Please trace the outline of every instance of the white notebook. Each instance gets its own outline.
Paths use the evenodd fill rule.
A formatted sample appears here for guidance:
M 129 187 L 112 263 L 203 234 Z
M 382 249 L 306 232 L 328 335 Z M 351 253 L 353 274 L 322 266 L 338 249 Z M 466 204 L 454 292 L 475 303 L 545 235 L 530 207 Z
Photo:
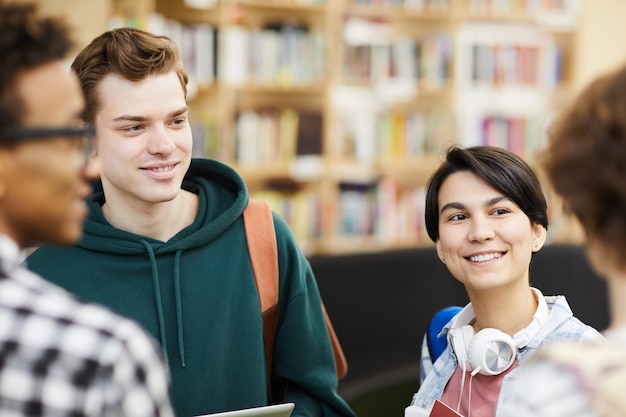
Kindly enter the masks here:
M 242 409 L 204 415 L 196 417 L 289 417 L 294 409 L 295 405 L 293 402 L 273 405 Z

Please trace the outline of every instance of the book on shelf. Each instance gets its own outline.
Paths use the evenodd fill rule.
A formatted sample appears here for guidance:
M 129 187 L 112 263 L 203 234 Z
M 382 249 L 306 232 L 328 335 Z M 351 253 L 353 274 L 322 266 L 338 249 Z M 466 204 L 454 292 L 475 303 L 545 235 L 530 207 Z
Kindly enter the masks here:
M 341 183 L 338 204 L 338 224 L 336 233 L 340 237 L 372 237 L 381 245 L 418 244 L 425 239 L 424 213 L 425 197 L 425 187 L 414 187 L 402 188 L 397 181 L 387 176 L 383 176 L 373 183 Z
M 496 115 L 490 114 L 484 116 L 481 121 L 482 127 L 482 132 L 480 144 L 500 147 L 508 149 L 525 158 L 531 159 L 536 150 L 544 143 L 544 133 L 541 128 L 540 119 L 540 115 Z
M 342 237 L 351 236 L 371 236 L 373 231 L 373 216 L 375 203 L 372 184 L 348 183 L 341 183 L 337 205 L 338 215 L 337 230 L 337 234 Z
M 203 157 L 221 160 L 223 155 L 219 140 L 219 128 L 217 122 L 214 120 L 207 119 L 197 122 L 192 122 L 191 126 L 193 142 L 192 149 L 192 157 Z
M 248 29 L 240 25 L 230 25 L 221 29 L 219 40 L 219 53 L 218 76 L 220 81 L 227 85 L 235 87 L 243 86 L 249 79 L 250 43 L 251 45 L 250 33 Z
M 251 197 L 267 201 L 272 209 L 284 219 L 290 227 L 294 235 L 299 242 L 307 242 L 320 237 L 320 209 L 319 196 L 312 192 L 306 190 L 288 189 L 278 187 L 261 190 L 255 190 L 251 191 Z
M 322 115 L 318 112 L 297 111 L 291 108 L 278 109 L 244 110 L 238 115 L 236 123 L 236 135 L 235 160 L 241 164 L 248 165 L 259 165 L 275 163 L 289 163 L 298 155 L 320 155 L 322 150 Z
M 450 64 L 452 57 L 452 44 L 449 34 L 441 33 L 416 38 L 405 35 L 392 35 L 391 24 L 378 19 L 350 18 L 346 22 L 343 33 L 343 53 L 342 70 L 343 78 L 349 82 L 357 82 L 366 81 L 375 83 L 389 79 L 421 80 L 422 84 L 429 89 L 434 90 L 440 89 L 446 86 L 450 77 Z
M 319 112 L 305 111 L 301 111 L 295 114 L 291 112 L 292 116 L 298 117 L 296 133 L 296 155 L 322 155 L 323 147 L 323 115 Z
M 326 79 L 326 35 L 324 30 L 319 28 L 309 28 L 301 24 L 281 23 L 267 24 L 257 30 L 240 25 L 228 26 L 222 30 L 222 49 L 220 69 L 221 78 L 229 86 L 240 87 L 249 82 L 258 84 L 290 86 L 317 82 Z
M 555 88 L 562 80 L 562 49 L 542 28 L 526 25 L 478 24 L 464 24 L 458 32 L 457 41 L 459 49 L 458 72 L 458 87 L 462 89 L 475 86 L 499 87 L 512 85 L 525 86 L 536 88 Z M 469 50 L 469 55 L 463 52 Z
M 449 110 L 434 108 L 433 110 L 415 111 L 385 110 L 380 112 L 354 111 L 345 111 L 340 114 L 339 121 L 332 135 L 339 140 L 335 145 L 339 155 L 346 159 L 364 163 L 369 163 L 379 160 L 387 160 L 402 161 L 411 160 L 426 155 L 435 155 L 447 144 L 453 141 L 454 133 L 453 115 Z

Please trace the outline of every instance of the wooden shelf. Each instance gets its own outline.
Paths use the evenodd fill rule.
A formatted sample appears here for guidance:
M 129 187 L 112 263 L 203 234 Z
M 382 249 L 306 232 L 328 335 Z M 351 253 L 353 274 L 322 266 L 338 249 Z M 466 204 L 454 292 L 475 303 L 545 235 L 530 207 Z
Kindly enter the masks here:
M 239 0 L 238 3 L 240 6 L 280 12 L 287 12 L 292 11 L 292 12 L 315 13 L 325 13 L 327 9 L 325 5 L 321 5 L 309 4 L 295 0 L 271 0 L 267 1 L 257 0 Z
M 442 22 L 447 22 L 450 18 L 451 11 L 433 11 L 435 12 L 413 10 L 402 6 L 372 6 L 352 5 L 347 7 L 346 12 L 347 15 L 358 16 L 370 18 L 384 19 L 393 21 L 398 20 L 412 20 L 419 21 Z

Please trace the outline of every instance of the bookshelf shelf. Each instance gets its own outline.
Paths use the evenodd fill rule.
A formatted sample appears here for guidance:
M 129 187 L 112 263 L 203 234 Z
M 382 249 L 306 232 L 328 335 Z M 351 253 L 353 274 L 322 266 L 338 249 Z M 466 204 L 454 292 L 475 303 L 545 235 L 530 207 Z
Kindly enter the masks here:
M 249 83 L 243 86 L 235 88 L 238 93 L 243 94 L 290 95 L 315 95 L 324 94 L 326 87 L 326 83 L 283 83 Z
M 280 12 L 288 12 L 293 11 L 293 12 L 316 13 L 322 14 L 326 12 L 327 8 L 325 4 L 312 4 L 312 2 L 281 0 L 273 1 L 251 0 L 241 0 L 237 2 L 240 6 Z
M 259 183 L 265 183 L 272 180 L 291 180 L 292 176 L 289 163 L 273 163 L 271 164 L 258 164 L 253 166 L 242 164 L 232 164 L 233 168 L 243 177 L 246 182 L 254 184 Z
M 356 16 L 377 18 L 382 19 L 412 21 L 426 21 L 443 23 L 450 20 L 450 15 L 448 11 L 439 11 L 435 12 L 423 11 L 416 11 L 400 6 L 374 6 L 352 5 L 346 10 L 346 14 Z
M 316 246 L 316 253 L 326 254 L 349 253 L 373 253 L 397 249 L 406 249 L 418 246 L 433 246 L 432 242 L 428 243 L 420 239 L 398 241 L 391 243 L 383 238 L 354 236 L 355 237 L 345 237 L 333 239 L 326 239 L 319 242 Z

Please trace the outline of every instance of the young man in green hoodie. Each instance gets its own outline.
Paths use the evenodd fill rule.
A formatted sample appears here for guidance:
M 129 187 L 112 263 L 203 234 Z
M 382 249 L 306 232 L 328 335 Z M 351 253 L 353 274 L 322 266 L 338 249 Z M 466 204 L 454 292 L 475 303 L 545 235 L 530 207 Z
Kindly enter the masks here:
M 101 165 L 101 181 L 88 200 L 90 215 L 85 224 L 83 239 L 73 248 L 46 246 L 36 251 L 28 260 L 30 267 L 84 299 L 101 303 L 135 320 L 160 341 L 172 375 L 171 396 L 177 417 L 184 417 L 269 404 L 263 336 L 263 324 L 258 295 L 248 253 L 242 214 L 250 199 L 243 180 L 232 168 L 210 159 L 191 159 L 192 139 L 186 101 L 187 76 L 173 41 L 138 30 L 125 28 L 112 30 L 98 37 L 79 54 L 72 66 L 80 81 L 88 104 L 82 119 L 97 129 L 93 156 Z M 320 299 L 313 273 L 284 220 L 274 214 L 279 266 L 279 315 L 271 372 L 284 401 L 297 404 L 292 416 L 353 416 L 352 409 L 337 395 L 337 375 Z

